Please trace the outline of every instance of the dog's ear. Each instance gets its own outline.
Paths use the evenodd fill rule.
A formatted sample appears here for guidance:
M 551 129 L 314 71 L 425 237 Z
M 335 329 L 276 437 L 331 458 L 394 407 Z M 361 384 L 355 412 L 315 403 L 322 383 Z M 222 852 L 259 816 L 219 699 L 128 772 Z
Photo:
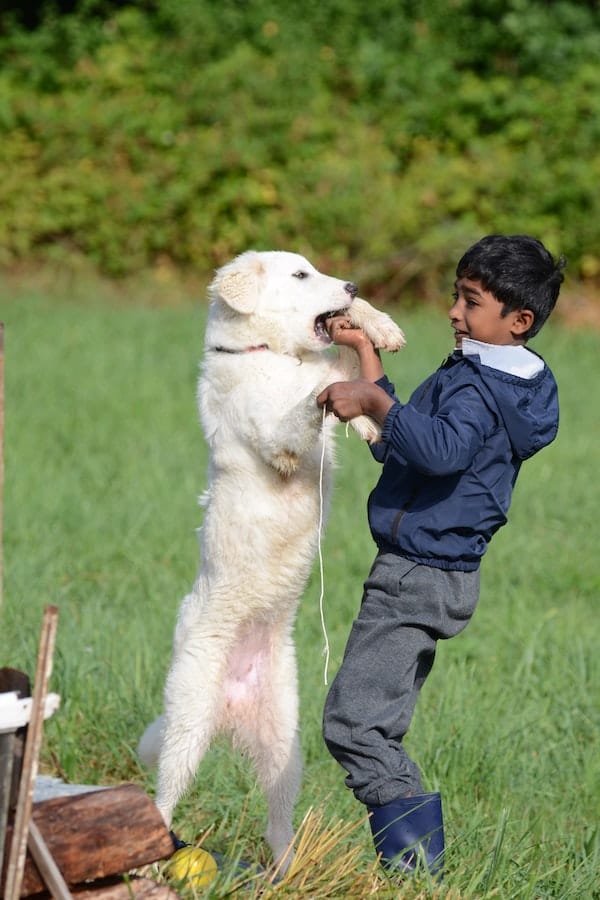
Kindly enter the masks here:
M 251 314 L 256 308 L 259 296 L 259 282 L 264 268 L 257 252 L 248 251 L 235 259 L 218 271 L 210 289 L 211 296 L 219 298 L 234 310 L 243 314 Z

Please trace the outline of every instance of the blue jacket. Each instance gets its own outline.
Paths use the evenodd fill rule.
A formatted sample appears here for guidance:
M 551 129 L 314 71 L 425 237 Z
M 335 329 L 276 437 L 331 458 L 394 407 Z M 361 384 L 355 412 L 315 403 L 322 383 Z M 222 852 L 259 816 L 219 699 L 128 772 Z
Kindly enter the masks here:
M 368 501 L 369 523 L 374 540 L 381 550 L 394 552 L 420 563 L 445 569 L 469 571 L 476 570 L 492 536 L 506 521 L 513 488 L 522 462 L 555 439 L 558 428 L 557 386 L 550 370 L 539 356 L 524 348 L 518 348 L 533 364 L 534 374 L 527 378 L 495 367 L 497 358 L 484 356 L 489 365 L 482 364 L 480 355 L 470 355 L 481 348 L 503 351 L 472 341 L 470 351 L 457 351 L 413 393 L 407 405 L 396 400 L 394 387 L 385 376 L 378 383 L 396 401 L 384 420 L 382 442 L 371 446 L 374 457 L 383 463 L 383 471 Z

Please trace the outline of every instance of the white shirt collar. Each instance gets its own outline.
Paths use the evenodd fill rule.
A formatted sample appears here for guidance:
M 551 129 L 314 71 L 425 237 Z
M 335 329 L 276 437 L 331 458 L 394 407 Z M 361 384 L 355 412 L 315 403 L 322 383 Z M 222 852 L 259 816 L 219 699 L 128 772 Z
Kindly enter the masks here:
M 531 379 L 544 368 L 544 362 L 536 355 L 522 345 L 495 345 L 463 337 L 462 344 L 462 351 L 465 356 L 478 355 L 483 365 L 526 379 Z

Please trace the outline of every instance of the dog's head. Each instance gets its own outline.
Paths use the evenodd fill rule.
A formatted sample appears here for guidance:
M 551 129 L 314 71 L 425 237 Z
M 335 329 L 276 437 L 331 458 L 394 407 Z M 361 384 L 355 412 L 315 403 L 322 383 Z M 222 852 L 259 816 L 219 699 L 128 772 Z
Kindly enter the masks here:
M 206 336 L 206 346 L 226 346 L 229 350 L 241 350 L 249 346 L 266 345 L 275 352 L 295 354 L 325 349 L 331 342 L 325 327 L 326 318 L 349 308 L 359 289 L 352 283 L 322 274 L 304 257 L 294 253 L 277 251 L 247 251 L 219 269 L 209 289 L 211 307 Z

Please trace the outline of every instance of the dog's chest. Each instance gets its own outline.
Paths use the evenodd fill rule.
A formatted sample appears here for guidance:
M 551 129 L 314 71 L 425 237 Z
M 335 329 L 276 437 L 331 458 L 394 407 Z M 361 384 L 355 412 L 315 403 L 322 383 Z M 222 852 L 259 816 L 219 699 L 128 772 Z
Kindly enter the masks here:
M 271 407 L 274 415 L 282 408 L 291 408 L 312 392 L 321 390 L 335 375 L 334 361 L 324 354 L 301 359 L 283 354 L 264 352 L 235 355 L 224 354 L 204 361 L 198 386 L 199 397 L 218 416 L 224 402 L 247 404 L 255 410 L 258 405 Z

